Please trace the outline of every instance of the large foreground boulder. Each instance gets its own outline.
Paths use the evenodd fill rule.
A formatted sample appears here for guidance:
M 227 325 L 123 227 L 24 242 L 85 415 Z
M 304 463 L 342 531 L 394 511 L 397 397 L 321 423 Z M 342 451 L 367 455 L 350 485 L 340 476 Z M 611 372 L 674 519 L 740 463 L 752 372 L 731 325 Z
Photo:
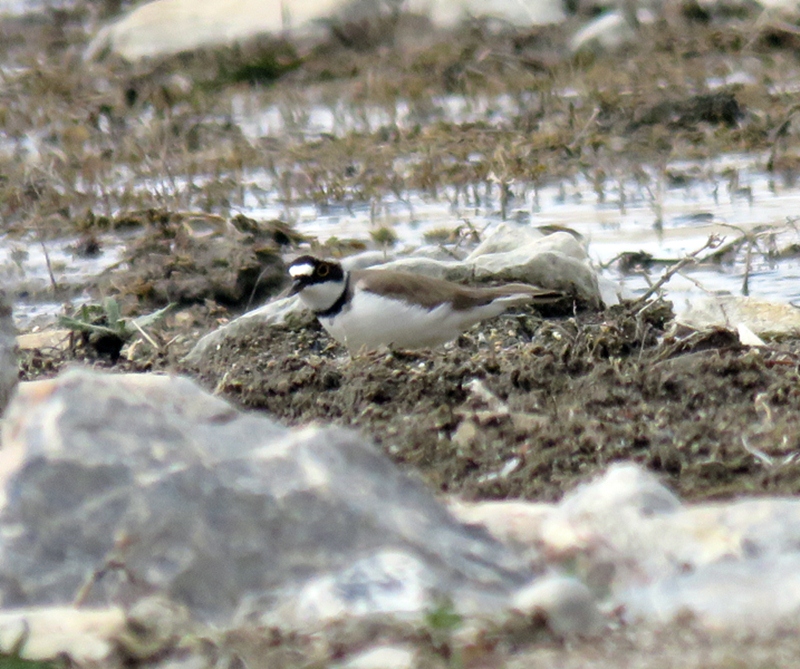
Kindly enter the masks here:
M 16 350 L 15 328 L 12 317 L 12 310 L 11 303 L 5 291 L 0 290 L 0 414 L 1 416 L 18 381 L 18 366 Z
M 479 522 L 504 541 L 546 554 L 549 567 L 564 565 L 589 584 L 608 609 L 615 610 L 626 622 L 665 625 L 689 619 L 705 629 L 769 636 L 777 630 L 795 628 L 800 618 L 800 499 L 765 497 L 684 506 L 650 471 L 631 463 L 619 463 L 597 478 L 575 489 L 556 505 L 515 502 L 489 502 L 454 506 L 454 510 L 464 521 Z M 794 458 L 768 465 L 774 468 L 791 465 Z
M 313 427 L 293 432 L 259 415 L 241 413 L 184 378 L 148 375 L 111 375 L 75 370 L 54 380 L 25 384 L 9 408 L 0 455 L 0 592 L 3 608 L 34 605 L 93 604 L 130 604 L 154 592 L 188 608 L 196 619 L 226 626 L 244 623 L 291 625 L 355 615 L 398 613 L 418 617 L 437 601 L 447 600 L 464 613 L 489 613 L 509 607 L 511 594 L 535 578 L 529 563 L 480 529 L 457 522 L 421 483 L 407 476 L 356 433 L 342 429 Z

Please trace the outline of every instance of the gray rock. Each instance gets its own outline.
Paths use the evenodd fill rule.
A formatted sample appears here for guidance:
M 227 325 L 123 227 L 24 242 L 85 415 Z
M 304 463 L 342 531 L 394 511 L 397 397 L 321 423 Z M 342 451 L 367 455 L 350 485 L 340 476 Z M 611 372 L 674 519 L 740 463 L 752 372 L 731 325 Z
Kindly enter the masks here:
M 445 244 L 427 244 L 412 250 L 414 256 L 424 258 L 448 262 L 458 261 L 463 261 L 468 255 L 467 251 L 462 247 L 452 243 Z
M 381 265 L 378 269 L 407 272 L 450 281 L 462 281 L 469 278 L 471 271 L 468 267 L 458 261 L 446 261 L 414 256 L 395 260 Z
M 17 384 L 19 373 L 16 348 L 15 329 L 13 321 L 11 304 L 5 291 L 0 290 L 0 414 L 1 416 Z
M 514 251 L 532 242 L 536 242 L 544 237 L 541 231 L 528 225 L 521 226 L 502 223 L 473 250 L 467 258 L 468 263 L 483 255 L 498 253 L 504 253 Z
M 593 304 L 599 302 L 599 291 L 595 272 L 583 262 L 557 252 L 545 251 L 528 257 L 521 253 L 496 254 L 479 258 L 475 263 L 475 276 L 478 280 L 511 281 L 520 281 L 544 287 L 573 292 Z
M 422 274 L 430 277 L 459 282 L 467 281 L 471 279 L 479 281 L 519 281 L 563 291 L 576 296 L 589 304 L 598 306 L 602 303 L 597 274 L 589 265 L 586 250 L 582 243 L 569 233 L 561 231 L 544 236 L 537 230 L 526 227 L 520 228 L 503 224 L 462 262 L 438 260 L 428 257 L 410 256 L 375 265 L 356 261 L 351 268 L 371 266 L 381 269 Z M 372 261 L 374 254 L 360 254 L 356 259 L 367 256 Z
M 724 328 L 736 331 L 742 325 L 757 335 L 766 337 L 797 336 L 800 332 L 800 309 L 792 305 L 750 297 L 727 295 L 721 296 L 710 296 L 694 301 L 689 309 L 677 317 L 676 321 L 678 325 L 697 330 Z
M 508 258 L 529 258 L 543 252 L 554 252 L 581 261 L 587 261 L 588 257 L 585 244 L 567 231 L 558 231 L 542 236 L 538 230 L 529 230 L 525 233 L 515 230 L 504 230 L 501 226 L 494 235 L 490 237 L 469 256 L 468 261 L 476 261 L 479 257 L 486 256 L 502 259 L 508 262 Z M 511 240 L 516 232 L 516 244 Z M 483 246 L 484 252 L 479 253 Z
M 226 339 L 239 337 L 243 328 L 248 327 L 255 322 L 260 323 L 266 326 L 283 324 L 290 315 L 303 313 L 305 309 L 298 296 L 278 298 L 239 317 L 202 337 L 185 358 L 185 362 L 191 365 L 199 364 L 208 352 L 221 345 Z
M 562 231 L 543 236 L 535 229 L 502 225 L 469 256 L 465 264 L 471 267 L 474 278 L 480 281 L 519 281 L 563 291 L 575 296 L 590 305 L 599 307 L 602 303 L 597 273 L 589 266 L 586 250 L 583 244 L 570 233 Z
M 394 256 L 383 251 L 366 251 L 344 258 L 341 262 L 343 267 L 348 270 L 355 270 L 368 268 L 378 265 L 382 265 L 393 260 Z
M 553 575 L 539 580 L 517 593 L 514 599 L 514 609 L 526 614 L 537 613 L 544 616 L 546 623 L 551 631 L 561 637 L 584 636 L 594 636 L 600 634 L 607 627 L 606 622 L 593 599 L 591 591 L 584 583 L 572 577 Z
M 310 624 L 324 618 L 375 613 L 423 614 L 433 597 L 447 596 L 465 614 L 504 610 L 513 592 L 533 578 L 526 562 L 480 529 L 458 523 L 421 483 L 406 476 L 370 444 L 349 430 L 314 427 L 292 432 L 257 414 L 242 414 L 185 378 L 147 375 L 112 375 L 76 370 L 52 380 L 23 385 L 7 411 L 0 460 L 4 498 L 0 520 L 0 593 L 3 607 L 71 603 L 79 591 L 85 603 L 128 604 L 155 593 L 189 609 L 197 619 L 223 625 L 251 622 Z
M 573 247 L 568 254 L 558 250 L 549 250 L 544 244 L 539 248 L 533 248 L 529 244 L 516 251 L 484 255 L 476 258 L 473 264 L 475 278 L 480 281 L 519 281 L 566 292 L 597 308 L 602 305 L 596 272 L 586 262 L 575 257 Z M 560 236 L 569 248 L 580 243 L 567 233 L 559 232 L 551 236 Z M 567 238 L 573 242 L 566 242 Z M 540 241 L 546 241 L 549 237 Z

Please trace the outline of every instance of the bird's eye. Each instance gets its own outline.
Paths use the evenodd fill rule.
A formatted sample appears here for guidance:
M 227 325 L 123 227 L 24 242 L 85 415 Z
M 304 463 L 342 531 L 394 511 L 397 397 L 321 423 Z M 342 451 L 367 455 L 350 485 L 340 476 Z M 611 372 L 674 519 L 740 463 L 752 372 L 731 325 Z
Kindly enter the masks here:
M 322 265 L 318 267 L 317 272 L 318 276 L 322 277 L 326 277 L 329 273 L 329 267 L 326 265 Z

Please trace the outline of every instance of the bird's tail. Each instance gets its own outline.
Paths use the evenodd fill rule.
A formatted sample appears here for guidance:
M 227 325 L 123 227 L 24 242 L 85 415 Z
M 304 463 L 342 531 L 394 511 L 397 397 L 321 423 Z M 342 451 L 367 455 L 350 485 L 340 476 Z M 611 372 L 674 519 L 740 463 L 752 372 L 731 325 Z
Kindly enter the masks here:
M 495 293 L 498 301 L 510 305 L 530 303 L 541 304 L 549 304 L 557 302 L 565 298 L 565 294 L 560 291 L 548 289 L 537 288 L 526 284 L 514 283 L 494 288 Z

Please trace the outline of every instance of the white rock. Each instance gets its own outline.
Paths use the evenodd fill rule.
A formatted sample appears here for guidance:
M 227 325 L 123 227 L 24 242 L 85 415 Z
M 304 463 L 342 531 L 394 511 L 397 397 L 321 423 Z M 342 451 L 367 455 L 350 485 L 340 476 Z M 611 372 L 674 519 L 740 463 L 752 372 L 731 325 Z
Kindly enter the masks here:
M 411 669 L 416 666 L 415 661 L 415 652 L 407 646 L 382 646 L 366 650 L 350 658 L 343 663 L 334 665 L 337 669 Z
M 740 322 L 737 326 L 737 335 L 738 333 L 740 343 L 745 346 L 757 347 L 766 346 L 766 343 L 746 325 Z
M 570 41 L 570 49 L 574 52 L 587 50 L 602 51 L 610 51 L 635 41 L 638 35 L 636 30 L 626 18 L 623 12 L 616 10 L 602 14 L 588 23 L 576 32 Z M 637 12 L 637 20 L 641 23 L 652 23 L 655 19 L 653 13 L 641 7 Z
M 460 247 L 456 247 L 452 245 L 429 244 L 416 248 L 410 248 L 408 252 L 417 257 L 419 257 L 448 262 L 457 261 L 462 261 L 469 255 Z
M 452 512 L 462 521 L 482 525 L 501 541 L 543 548 L 551 558 L 578 553 L 595 554 L 600 546 L 620 564 L 635 564 L 633 570 L 639 577 L 658 578 L 689 568 L 693 570 L 716 562 L 785 555 L 794 552 L 800 543 L 800 500 L 789 498 L 746 499 L 725 503 L 682 506 L 674 495 L 646 470 L 636 465 L 613 465 L 606 474 L 578 488 L 557 505 L 511 501 L 470 503 L 455 501 L 450 504 Z M 626 587 L 626 573 L 617 574 L 618 582 Z
M 438 27 L 449 27 L 468 17 L 492 17 L 519 26 L 537 25 L 560 22 L 565 17 L 561 0 L 412 0 L 408 3 L 409 11 L 417 12 L 427 12 Z
M 638 465 L 625 463 L 611 466 L 603 476 L 581 486 L 566 496 L 556 510 L 545 519 L 542 525 L 542 539 L 549 550 L 555 553 L 570 553 L 589 549 L 598 541 L 605 541 L 608 536 L 616 531 L 627 535 L 636 530 L 627 524 L 645 516 L 670 512 L 680 508 L 680 501 L 649 472 Z
M 445 261 L 422 257 L 409 257 L 400 259 L 381 265 L 378 269 L 407 272 L 450 281 L 462 281 L 470 277 L 471 271 L 465 264 L 454 261 Z
M 640 466 L 632 463 L 621 463 L 610 466 L 603 476 L 581 487 L 566 497 L 560 506 L 581 513 L 602 511 L 609 512 L 621 507 L 631 508 L 642 515 L 650 516 L 680 508 L 680 500 L 660 482 L 654 474 Z
M 0 611 L 0 651 L 6 654 L 18 649 L 22 658 L 30 660 L 51 660 L 65 655 L 78 664 L 107 661 L 115 648 L 114 640 L 125 628 L 125 615 L 121 609 L 114 607 L 102 609 L 78 609 L 71 607 L 42 607 Z
M 560 636 L 595 636 L 603 631 L 606 625 L 588 587 L 576 579 L 563 576 L 548 576 L 537 579 L 534 583 L 518 592 L 514 599 L 513 608 L 524 614 L 543 614 L 551 631 Z
M 598 275 L 597 278 L 599 291 L 603 304 L 607 307 L 618 305 L 623 300 L 633 299 L 634 295 L 614 281 L 602 275 Z
M 601 301 L 596 272 L 586 262 L 586 252 L 581 243 L 567 232 L 557 232 L 540 239 L 532 241 L 515 250 L 502 253 L 494 253 L 477 256 L 471 263 L 476 280 L 485 280 L 489 279 L 525 282 L 574 294 L 590 304 L 599 305 Z
M 94 57 L 107 48 L 130 60 L 167 55 L 201 47 L 233 43 L 261 34 L 291 34 L 293 38 L 318 37 L 324 34 L 326 22 L 351 20 L 368 21 L 385 13 L 390 4 L 376 0 L 156 0 L 134 9 L 115 22 L 102 28 L 92 41 L 86 53 L 87 57 Z M 470 16 L 486 16 L 522 26 L 560 21 L 563 16 L 560 0 L 414 0 L 406 4 L 407 11 L 428 13 L 435 25 L 444 28 Z
M 509 259 L 528 258 L 546 252 L 555 252 L 567 257 L 581 261 L 587 260 L 587 253 L 582 244 L 572 235 L 566 232 L 560 231 L 546 236 L 532 239 L 512 246 L 511 250 L 477 254 L 473 253 L 468 260 L 473 262 L 476 266 L 490 259 L 498 263 L 502 262 L 508 263 Z
M 611 467 L 607 474 L 571 493 L 541 521 L 541 536 L 532 540 L 544 547 L 544 555 L 556 562 L 565 560 L 611 594 L 609 605 L 623 609 L 631 622 L 642 620 L 658 624 L 673 621 L 688 613 L 704 628 L 769 632 L 798 620 L 800 608 L 800 500 L 793 498 L 766 498 L 734 500 L 730 502 L 684 506 L 646 470 L 631 464 Z
M 219 345 L 227 338 L 236 337 L 243 326 L 248 326 L 252 323 L 260 323 L 266 326 L 283 324 L 287 317 L 293 314 L 302 312 L 305 308 L 297 295 L 289 297 L 276 299 L 239 317 L 202 337 L 184 359 L 188 364 L 197 364 L 207 352 Z
M 349 270 L 357 270 L 385 264 L 394 260 L 394 256 L 383 251 L 364 251 L 364 252 L 352 255 L 342 259 L 341 263 L 344 269 Z
M 799 9 L 797 0 L 756 0 L 756 3 L 765 9 L 785 15 L 790 15 L 797 16 Z M 701 4 L 711 4 L 707 1 Z
M 782 336 L 797 336 L 800 332 L 800 309 L 789 304 L 773 302 L 750 297 L 736 296 L 710 296 L 693 303 L 690 308 L 676 319 L 677 324 L 699 330 L 710 328 L 725 328 L 735 331 L 742 325 L 759 337 Z
M 655 516 L 642 525 L 642 531 L 652 536 L 646 540 L 652 545 L 652 550 L 678 557 L 682 564 L 696 567 L 721 561 L 756 559 L 797 553 L 800 545 L 800 500 L 793 498 L 759 498 L 735 500 L 730 502 L 687 506 L 671 514 Z
M 454 500 L 449 503 L 450 511 L 460 520 L 465 523 L 481 525 L 500 541 L 519 544 L 529 547 L 537 545 L 541 539 L 543 522 L 556 507 L 552 504 L 512 500 L 473 502 Z
M 532 241 L 517 249 L 519 252 L 532 253 L 547 251 L 556 252 L 568 257 L 585 262 L 588 258 L 586 248 L 583 243 L 570 233 L 563 231 L 559 231 L 548 235 L 538 240 Z
M 88 46 L 87 57 L 92 58 L 108 46 L 128 61 L 180 52 L 207 46 L 233 42 L 263 33 L 279 34 L 285 30 L 292 30 L 299 34 L 321 30 L 313 23 L 317 19 L 328 16 L 343 4 L 343 0 L 320 0 L 287 3 L 281 0 L 156 0 L 137 7 L 114 23 L 103 28 Z
M 709 629 L 768 634 L 783 625 L 795 625 L 800 617 L 800 555 L 795 554 L 771 559 L 720 562 L 692 573 L 675 574 L 647 586 L 632 589 L 620 598 L 630 621 L 645 619 L 655 624 L 672 622 L 690 614 L 696 624 Z
M 68 329 L 59 328 L 46 330 L 18 335 L 16 338 L 17 345 L 20 350 L 26 350 L 49 349 L 62 351 L 68 349 L 69 345 L 69 341 L 74 332 Z
M 488 254 L 503 253 L 516 250 L 528 243 L 538 241 L 544 237 L 543 233 L 537 229 L 528 226 L 511 225 L 503 222 L 471 252 L 466 260 L 470 262 L 481 256 Z

